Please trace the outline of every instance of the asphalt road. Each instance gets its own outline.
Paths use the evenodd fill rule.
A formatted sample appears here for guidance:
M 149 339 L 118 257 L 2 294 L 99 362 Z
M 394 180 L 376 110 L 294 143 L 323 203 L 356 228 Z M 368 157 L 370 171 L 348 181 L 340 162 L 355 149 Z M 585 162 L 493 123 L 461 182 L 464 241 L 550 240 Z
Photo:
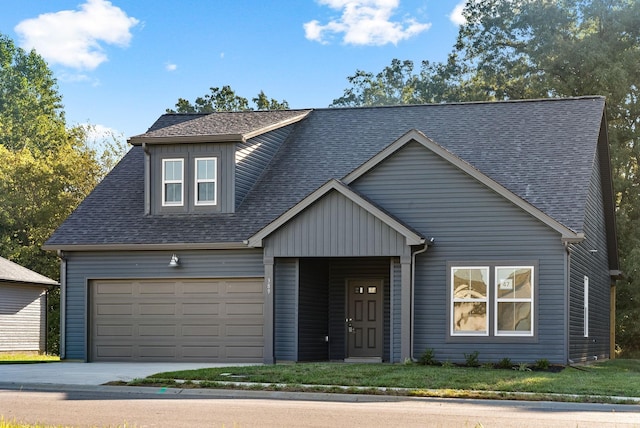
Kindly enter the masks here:
M 210 391 L 155 388 L 99 387 L 70 387 L 61 392 L 53 389 L 61 387 L 45 386 L 36 391 L 0 389 L 0 418 L 26 423 L 58 424 L 68 427 L 224 427 L 231 428 L 256 427 L 520 427 L 640 427 L 640 405 L 616 405 L 441 399 L 414 399 L 351 395 L 276 393 L 256 391 Z

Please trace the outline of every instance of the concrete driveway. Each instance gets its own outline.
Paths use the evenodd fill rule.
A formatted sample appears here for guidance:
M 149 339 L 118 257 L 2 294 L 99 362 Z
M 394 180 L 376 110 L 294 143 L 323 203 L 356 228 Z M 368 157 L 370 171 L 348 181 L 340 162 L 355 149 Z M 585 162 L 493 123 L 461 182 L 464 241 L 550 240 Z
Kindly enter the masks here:
M 110 381 L 129 381 L 136 378 L 143 378 L 155 373 L 213 367 L 237 366 L 242 364 L 187 363 L 131 363 L 109 362 L 83 363 L 79 362 L 57 362 L 53 363 L 15 364 L 0 364 L 0 384 L 6 383 L 26 385 L 31 384 L 89 385 L 100 385 Z

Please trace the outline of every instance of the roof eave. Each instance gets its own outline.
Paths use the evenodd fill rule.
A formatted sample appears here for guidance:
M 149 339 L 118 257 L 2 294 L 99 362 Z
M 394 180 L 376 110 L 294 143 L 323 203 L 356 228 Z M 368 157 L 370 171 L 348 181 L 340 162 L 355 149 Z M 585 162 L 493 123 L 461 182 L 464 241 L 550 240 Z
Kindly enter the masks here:
M 247 244 L 243 242 L 214 242 L 212 243 L 182 243 L 136 244 L 45 244 L 43 247 L 44 250 L 57 250 L 67 252 L 80 251 L 84 252 L 93 251 L 165 251 L 190 250 L 210 250 L 233 249 L 245 249 L 249 248 Z

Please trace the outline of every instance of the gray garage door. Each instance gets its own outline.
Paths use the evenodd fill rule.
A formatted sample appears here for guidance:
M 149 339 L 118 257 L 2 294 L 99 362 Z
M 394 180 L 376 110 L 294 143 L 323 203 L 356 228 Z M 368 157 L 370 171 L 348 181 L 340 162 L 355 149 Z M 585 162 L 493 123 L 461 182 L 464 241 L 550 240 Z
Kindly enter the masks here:
M 262 362 L 264 341 L 263 282 L 261 278 L 243 279 L 140 280 L 104 280 L 92 281 L 90 285 L 90 360 L 95 361 L 200 361 L 223 362 Z

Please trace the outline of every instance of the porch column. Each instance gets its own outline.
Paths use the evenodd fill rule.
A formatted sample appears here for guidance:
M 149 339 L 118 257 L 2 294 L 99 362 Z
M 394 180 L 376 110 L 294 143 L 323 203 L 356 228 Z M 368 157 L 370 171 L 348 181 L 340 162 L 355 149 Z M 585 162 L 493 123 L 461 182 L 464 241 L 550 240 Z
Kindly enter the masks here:
M 401 345 L 401 363 L 412 358 L 411 353 L 411 320 L 412 318 L 411 313 L 412 309 L 411 296 L 411 255 L 405 255 L 400 258 L 401 266 L 401 335 L 400 339 Z
M 273 288 L 274 258 L 265 256 L 264 259 L 264 267 L 265 271 L 264 280 L 264 351 L 263 359 L 265 364 L 274 364 L 275 361 L 274 356 L 274 292 Z

